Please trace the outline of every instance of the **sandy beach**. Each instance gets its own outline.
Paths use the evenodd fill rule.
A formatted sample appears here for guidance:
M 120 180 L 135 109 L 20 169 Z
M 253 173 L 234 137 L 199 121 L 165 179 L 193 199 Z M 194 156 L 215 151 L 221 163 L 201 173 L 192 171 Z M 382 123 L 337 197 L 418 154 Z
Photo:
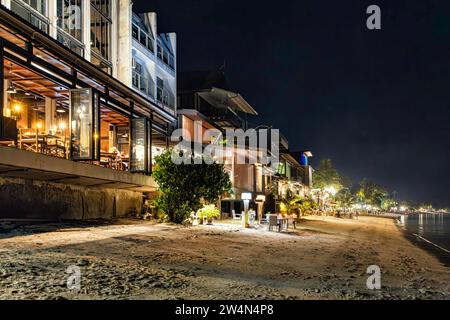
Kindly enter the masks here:
M 302 219 L 296 230 L 291 229 L 289 233 L 269 232 L 265 229 L 242 229 L 231 221 L 219 222 L 211 226 L 197 226 L 187 227 L 136 220 L 121 220 L 114 223 L 93 225 L 84 223 L 64 224 L 19 225 L 8 222 L 1 222 L 0 245 L 0 299 L 450 299 L 450 270 L 436 257 L 407 239 L 391 218 L 361 217 L 357 220 L 342 219 L 327 217 L 307 217 Z M 369 290 L 366 285 L 367 267 L 375 264 L 381 268 L 381 290 Z M 66 283 L 69 276 L 65 270 L 72 265 L 78 265 L 81 272 L 80 289 L 68 290 Z

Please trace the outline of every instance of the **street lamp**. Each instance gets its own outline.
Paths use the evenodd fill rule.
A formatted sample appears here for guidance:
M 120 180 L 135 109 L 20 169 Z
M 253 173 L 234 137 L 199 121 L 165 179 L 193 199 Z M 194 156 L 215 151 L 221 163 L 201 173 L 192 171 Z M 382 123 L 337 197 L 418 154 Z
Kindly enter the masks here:
M 244 214 L 242 218 L 242 223 L 244 228 L 246 228 L 248 225 L 248 215 L 249 203 L 252 198 L 252 194 L 247 192 L 241 194 L 241 199 L 243 200 L 244 206 Z

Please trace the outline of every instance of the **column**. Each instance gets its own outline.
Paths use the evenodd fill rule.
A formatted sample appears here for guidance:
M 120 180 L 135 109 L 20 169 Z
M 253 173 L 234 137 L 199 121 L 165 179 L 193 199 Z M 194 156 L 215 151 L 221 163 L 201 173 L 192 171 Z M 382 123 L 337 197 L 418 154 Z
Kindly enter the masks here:
M 91 28 L 90 24 L 91 12 L 90 7 L 91 9 L 90 0 L 84 0 L 81 5 L 82 7 L 82 13 L 83 17 L 82 22 L 82 41 L 85 46 L 84 58 L 89 61 L 91 60 L 91 37 L 90 32 Z
M 56 101 L 57 100 L 46 97 L 45 100 L 45 130 L 48 134 L 49 130 L 52 130 L 57 126 L 55 117 L 56 107 Z
M 57 25 L 58 21 L 57 10 L 57 6 L 56 1 L 47 1 L 48 8 L 47 9 L 47 13 L 49 20 L 49 35 L 54 38 L 56 39 L 57 37 Z
M 112 21 L 118 21 L 114 27 L 113 25 L 112 50 L 112 61 L 114 65 L 112 74 L 125 84 L 130 87 L 132 86 L 132 4 L 130 4 L 130 0 L 118 0 L 118 13 L 117 11 L 118 18 Z M 116 55 L 118 50 L 120 50 L 120 54 Z M 114 37 L 114 30 L 116 31 L 116 35 Z

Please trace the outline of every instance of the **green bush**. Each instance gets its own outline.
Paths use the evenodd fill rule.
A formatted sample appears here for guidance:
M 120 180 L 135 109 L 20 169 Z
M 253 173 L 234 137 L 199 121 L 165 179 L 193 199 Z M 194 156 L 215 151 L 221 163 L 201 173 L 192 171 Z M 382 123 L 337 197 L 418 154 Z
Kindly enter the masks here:
M 177 223 L 181 223 L 188 219 L 192 212 L 195 212 L 202 207 L 202 203 L 215 203 L 223 193 L 230 192 L 231 186 L 229 175 L 225 172 L 223 164 L 214 163 L 212 164 L 206 164 L 204 160 L 199 164 L 175 164 L 171 159 L 172 150 L 169 150 L 164 153 L 156 157 L 156 165 L 152 175 L 158 184 L 160 193 L 156 201 L 156 205 L 166 214 L 169 221 Z M 195 158 L 191 157 L 193 163 Z
M 197 212 L 197 217 L 200 219 L 206 219 L 207 221 L 211 221 L 211 220 L 220 216 L 220 210 L 213 204 L 209 204 L 211 205 L 205 205 L 200 209 Z

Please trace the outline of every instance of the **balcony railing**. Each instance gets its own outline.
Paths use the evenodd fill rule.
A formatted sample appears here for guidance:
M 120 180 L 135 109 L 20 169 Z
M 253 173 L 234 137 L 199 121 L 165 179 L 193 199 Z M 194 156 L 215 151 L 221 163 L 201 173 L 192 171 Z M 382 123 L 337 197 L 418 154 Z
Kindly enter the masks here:
M 147 96 L 149 96 L 154 99 L 155 97 L 155 84 L 153 80 L 143 76 L 139 73 L 137 71 L 133 71 L 132 79 L 132 83 L 133 87 L 137 89 Z
M 84 54 L 85 48 L 84 44 L 67 33 L 63 30 L 59 28 L 58 27 L 57 34 L 57 40 L 63 44 L 65 46 L 69 48 L 74 52 L 78 54 L 84 58 Z
M 49 32 L 49 19 L 36 10 L 21 1 L 15 0 L 11 0 L 11 10 L 41 30 L 47 33 Z

